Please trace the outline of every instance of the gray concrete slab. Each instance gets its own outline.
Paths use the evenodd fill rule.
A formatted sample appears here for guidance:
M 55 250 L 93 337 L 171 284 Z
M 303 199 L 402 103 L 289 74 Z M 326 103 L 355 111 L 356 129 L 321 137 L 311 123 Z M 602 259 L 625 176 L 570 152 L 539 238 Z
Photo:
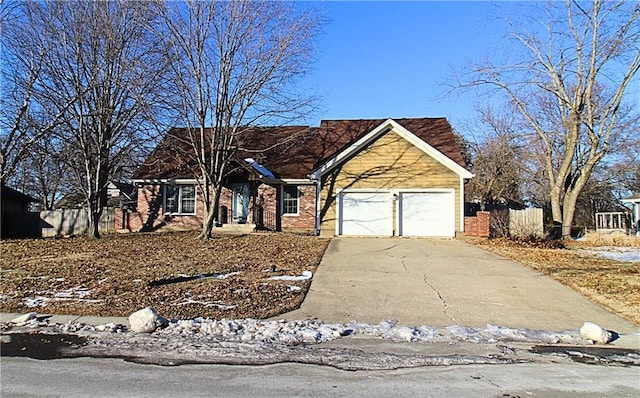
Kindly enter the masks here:
M 441 327 L 456 324 L 474 327 L 484 327 L 488 324 L 511 327 L 558 331 L 578 329 L 584 321 L 594 322 L 605 328 L 623 334 L 638 335 L 638 326 L 594 304 L 575 291 L 533 270 L 458 240 L 448 239 L 364 238 L 339 238 L 332 240 L 314 277 L 308 294 L 300 309 L 280 316 L 285 319 L 315 318 L 330 322 L 362 321 L 375 323 L 392 318 L 403 324 Z

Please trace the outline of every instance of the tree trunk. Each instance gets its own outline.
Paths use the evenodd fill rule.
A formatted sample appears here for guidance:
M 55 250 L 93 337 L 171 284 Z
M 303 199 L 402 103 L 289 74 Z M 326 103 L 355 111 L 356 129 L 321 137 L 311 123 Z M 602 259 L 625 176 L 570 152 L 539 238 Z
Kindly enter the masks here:
M 220 197 L 220 189 L 214 188 L 213 202 L 206 214 L 201 235 L 202 239 L 211 239 L 214 226 L 218 213 Z
M 91 220 L 91 237 L 94 238 L 100 238 L 100 233 L 99 228 L 100 220 L 102 213 L 102 209 L 99 210 L 93 211 L 92 212 L 91 216 L 90 214 Z
M 563 239 L 571 239 L 571 232 L 572 226 L 577 200 L 577 192 L 573 191 L 566 194 L 563 203 L 563 213 L 562 236 Z

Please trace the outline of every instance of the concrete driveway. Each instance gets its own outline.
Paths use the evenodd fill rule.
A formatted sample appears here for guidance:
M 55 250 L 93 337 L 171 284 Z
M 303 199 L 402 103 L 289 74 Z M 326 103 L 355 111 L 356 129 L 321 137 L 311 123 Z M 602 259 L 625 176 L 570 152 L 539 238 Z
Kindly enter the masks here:
M 558 331 L 578 329 L 584 321 L 590 321 L 622 334 L 639 332 L 637 326 L 597 306 L 576 292 L 545 276 L 516 263 L 457 240 L 370 238 L 337 238 L 332 240 L 313 279 L 309 292 L 300 309 L 280 316 L 286 319 L 316 318 L 329 322 L 359 321 L 373 323 L 393 318 L 402 324 L 441 327 L 455 324 L 474 327 L 484 327 L 489 324 L 519 328 L 526 328 Z

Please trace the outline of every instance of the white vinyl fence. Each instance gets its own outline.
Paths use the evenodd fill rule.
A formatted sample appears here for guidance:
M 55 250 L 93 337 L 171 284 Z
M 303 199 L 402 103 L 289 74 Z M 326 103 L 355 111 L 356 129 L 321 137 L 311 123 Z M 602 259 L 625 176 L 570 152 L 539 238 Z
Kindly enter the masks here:
M 521 210 L 517 210 L 509 209 L 509 232 L 512 237 L 536 237 L 541 238 L 544 236 L 543 211 L 541 208 L 528 208 Z
M 50 237 L 86 234 L 89 230 L 90 223 L 88 209 L 85 208 L 81 209 L 63 209 L 48 211 L 41 211 L 40 214 L 42 229 L 42 237 Z M 104 207 L 99 226 L 100 233 L 108 233 L 115 232 L 115 213 L 114 208 L 108 208 Z

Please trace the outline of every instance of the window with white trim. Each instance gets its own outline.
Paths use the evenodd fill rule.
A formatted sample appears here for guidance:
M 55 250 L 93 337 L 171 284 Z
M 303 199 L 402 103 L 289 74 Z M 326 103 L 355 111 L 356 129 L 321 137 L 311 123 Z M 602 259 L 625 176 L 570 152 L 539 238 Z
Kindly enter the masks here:
M 287 215 L 297 215 L 299 212 L 299 191 L 297 186 L 293 185 L 285 185 L 283 188 L 283 214 Z
M 165 185 L 163 195 L 164 213 L 179 214 L 195 214 L 196 190 L 194 185 Z

